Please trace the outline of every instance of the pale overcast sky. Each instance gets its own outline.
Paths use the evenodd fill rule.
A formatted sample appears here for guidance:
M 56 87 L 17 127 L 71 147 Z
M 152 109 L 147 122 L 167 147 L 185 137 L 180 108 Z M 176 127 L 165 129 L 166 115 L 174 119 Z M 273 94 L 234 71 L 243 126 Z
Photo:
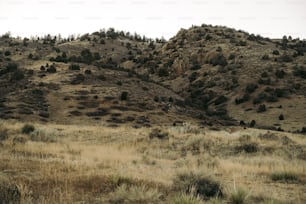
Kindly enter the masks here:
M 208 24 L 217 25 L 223 25 L 237 29 L 241 29 L 251 33 L 259 34 L 265 37 L 280 38 L 284 35 L 290 35 L 294 37 L 306 38 L 306 0 L 150 0 L 70 0 L 0 0 L 0 34 L 10 31 L 13 36 L 26 36 L 43 35 L 49 33 L 53 35 L 61 33 L 62 37 L 71 34 L 79 34 L 90 33 L 105 28 L 114 27 L 115 29 L 140 33 L 152 38 L 164 36 L 167 39 L 173 36 L 178 32 L 180 28 L 188 28 L 194 25 Z

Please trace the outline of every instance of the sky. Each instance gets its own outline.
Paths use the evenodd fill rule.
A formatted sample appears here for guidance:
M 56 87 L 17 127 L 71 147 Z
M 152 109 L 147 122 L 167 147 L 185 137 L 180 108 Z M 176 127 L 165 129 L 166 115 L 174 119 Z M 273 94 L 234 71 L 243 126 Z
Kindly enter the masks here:
M 225 26 L 272 38 L 281 38 L 285 35 L 297 38 L 306 39 L 306 0 L 149 0 L 57 0 L 0 0 L 0 35 L 10 31 L 13 36 L 29 37 L 32 36 L 42 36 L 49 33 L 53 35 L 61 34 L 61 36 L 66 37 L 71 34 L 81 34 L 90 33 L 105 28 L 113 27 L 117 30 L 129 31 L 131 33 L 136 32 L 151 38 L 162 37 L 168 39 L 172 37 L 182 28 L 188 29 L 193 25 L 209 24 Z

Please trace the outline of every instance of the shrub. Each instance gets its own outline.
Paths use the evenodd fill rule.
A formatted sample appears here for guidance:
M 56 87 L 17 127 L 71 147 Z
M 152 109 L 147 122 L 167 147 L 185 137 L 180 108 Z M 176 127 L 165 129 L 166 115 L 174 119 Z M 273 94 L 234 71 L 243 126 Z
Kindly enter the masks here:
M 242 153 L 240 152 L 250 153 L 254 153 L 258 152 L 259 148 L 257 143 L 251 142 L 246 142 L 246 143 L 236 146 L 235 149 L 236 153 Z
M 150 132 L 149 137 L 151 139 L 155 138 L 162 139 L 169 139 L 169 134 L 168 132 L 164 132 L 159 129 L 156 128 L 154 129 Z
M 11 54 L 12 53 L 8 50 L 7 49 L 4 53 L 5 56 L 10 56 Z
M 279 55 L 280 54 L 278 50 L 275 50 L 271 53 L 274 55 Z
M 45 142 L 56 142 L 56 132 L 52 130 L 44 129 L 37 129 L 30 133 L 30 138 L 32 141 Z
M 197 72 L 193 72 L 189 77 L 189 81 L 192 82 L 197 79 L 197 78 L 199 74 Z
M 126 91 L 125 91 L 121 93 L 120 100 L 127 100 L 128 98 L 128 94 L 130 94 Z
M 295 69 L 293 73 L 294 75 L 295 76 L 300 77 L 304 79 L 306 79 L 306 69 L 304 67 L 300 67 L 300 68 Z
M 150 188 L 144 185 L 138 186 L 134 186 L 136 185 L 129 186 L 125 184 L 124 184 L 120 186 L 110 195 L 110 203 L 119 204 L 119 203 L 124 204 L 135 204 L 146 203 L 151 204 L 156 203 L 160 203 L 161 201 L 162 194 L 155 188 Z
M 292 62 L 293 61 L 293 57 L 292 56 L 288 54 L 285 54 L 281 56 L 280 59 L 282 62 Z
M 246 102 L 249 100 L 250 96 L 247 92 L 246 94 L 244 94 L 242 98 L 236 98 L 235 101 L 236 105 Z
M 90 75 L 92 73 L 91 70 L 85 70 L 85 74 Z
M 286 73 L 282 70 L 276 70 L 275 75 L 279 78 L 281 79 L 284 78 L 284 77 Z
M 227 97 L 222 95 L 223 96 L 219 96 L 214 102 L 215 105 L 219 105 L 226 102 L 228 99 Z
M 279 120 L 284 120 L 284 115 L 282 114 L 279 115 Z
M 226 66 L 227 65 L 227 61 L 223 54 L 219 53 L 215 55 L 210 59 L 209 63 L 213 65 L 214 66 L 218 65 L 222 66 Z
M 14 81 L 18 81 L 23 79 L 24 77 L 24 72 L 21 70 L 18 69 L 15 71 L 14 72 L 11 76 L 11 79 L 9 80 Z
M 248 85 L 247 83 L 246 89 L 245 89 L 247 93 L 251 94 L 252 93 L 259 87 L 255 84 L 251 83 L 249 83 Z
M 29 124 L 25 124 L 22 129 L 22 133 L 25 134 L 29 134 L 35 130 L 35 127 L 33 125 Z
M 158 76 L 161 77 L 165 77 L 169 76 L 168 70 L 165 68 L 160 68 L 158 71 Z
M 291 182 L 295 182 L 299 180 L 298 176 L 295 174 L 291 172 L 276 172 L 271 174 L 271 179 L 274 181 L 278 181 Z
M 264 60 L 269 60 L 270 59 L 269 55 L 265 54 L 266 55 L 263 55 L 261 59 Z
M 174 190 L 187 193 L 194 193 L 192 194 L 196 196 L 198 195 L 204 198 L 205 199 L 213 197 L 222 197 L 223 195 L 221 188 L 221 184 L 210 177 L 204 176 L 202 174 L 190 172 L 191 173 L 181 173 L 177 175 L 173 182 L 173 186 Z
M 18 68 L 18 64 L 16 63 L 8 63 L 6 67 L 6 71 L 8 72 L 12 72 L 17 70 Z
M 49 73 L 56 73 L 56 71 L 57 71 L 55 66 L 53 63 L 49 68 L 48 67 L 46 71 Z
M 8 137 L 8 130 L 4 128 L 1 128 L 0 131 L 0 141 L 6 140 Z
M 103 75 L 101 74 L 97 76 L 98 79 L 102 81 L 105 81 L 106 79 L 107 78 Z
M 265 104 L 261 104 L 261 106 L 260 104 L 257 110 L 258 113 L 261 113 L 266 111 L 266 107 Z
M 255 127 L 256 123 L 256 122 L 257 121 L 253 120 L 251 121 L 249 126 L 251 127 Z
M 83 74 L 79 74 L 75 76 L 75 78 L 71 81 L 71 85 L 72 84 L 74 85 L 79 84 L 85 81 L 85 76 Z
M 71 64 L 69 67 L 70 70 L 80 70 L 80 66 L 77 64 Z
M 237 189 L 235 189 L 230 195 L 229 199 L 229 203 L 234 204 L 244 204 L 248 203 L 247 200 L 248 195 L 247 191 L 243 190 L 245 189 L 239 188 Z

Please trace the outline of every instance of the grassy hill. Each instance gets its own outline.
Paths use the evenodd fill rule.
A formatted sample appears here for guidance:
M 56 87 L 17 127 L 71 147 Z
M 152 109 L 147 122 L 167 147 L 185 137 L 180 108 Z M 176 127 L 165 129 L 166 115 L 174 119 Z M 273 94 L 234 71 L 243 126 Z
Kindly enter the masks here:
M 285 38 L 275 40 L 220 26 L 203 25 L 180 30 L 177 35 L 167 41 L 163 39 L 151 39 L 111 29 L 64 39 L 52 36 L 28 39 L 14 38 L 4 34 L 0 40 L 0 203 L 196 203 L 306 203 L 306 197 L 306 145 L 305 137 L 306 127 L 306 59 L 304 55 L 306 48 L 305 40 Z

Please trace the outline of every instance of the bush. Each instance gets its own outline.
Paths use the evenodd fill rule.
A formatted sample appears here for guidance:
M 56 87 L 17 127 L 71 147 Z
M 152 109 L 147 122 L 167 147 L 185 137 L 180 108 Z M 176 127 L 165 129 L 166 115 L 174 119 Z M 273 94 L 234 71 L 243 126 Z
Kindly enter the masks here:
M 24 72 L 21 70 L 18 69 L 15 71 L 14 72 L 11 76 L 11 79 L 9 80 L 14 81 L 18 81 L 23 79 L 24 77 Z
M 173 182 L 173 186 L 174 190 L 181 192 L 190 193 L 194 193 L 192 194 L 196 196 L 198 195 L 206 199 L 213 197 L 222 197 L 223 195 L 221 188 L 221 184 L 210 177 L 206 177 L 201 174 L 191 172 L 189 173 L 182 173 L 177 175 Z
M 261 106 L 260 104 L 257 110 L 258 113 L 261 113 L 266 111 L 266 107 L 265 104 L 261 104 Z
M 149 135 L 149 138 L 152 139 L 156 138 L 161 139 L 169 139 L 169 134 L 168 132 L 164 132 L 159 129 L 156 128 L 152 130 Z
M 102 81 L 105 81 L 106 79 L 107 78 L 103 75 L 101 74 L 97 76 L 98 79 Z
M 229 203 L 234 204 L 244 204 L 248 203 L 247 200 L 248 195 L 247 191 L 243 190 L 245 189 L 239 188 L 237 189 L 235 189 L 234 192 L 232 192 L 229 198 Z
M 228 99 L 227 97 L 222 95 L 223 96 L 219 96 L 214 102 L 215 105 L 219 105 L 226 102 Z
M 4 53 L 5 56 L 10 56 L 11 54 L 12 53 L 8 50 L 7 49 Z
M 47 69 L 46 71 L 49 73 L 56 73 L 57 69 L 56 71 L 56 68 L 54 64 L 52 65 L 48 68 Z
M 254 153 L 258 152 L 259 148 L 257 143 L 251 142 L 247 142 L 245 143 L 235 147 L 236 154 L 237 153 L 243 153 L 241 152 L 250 153 Z
M 235 101 L 236 105 L 246 102 L 249 100 L 250 96 L 247 92 L 246 94 L 244 94 L 242 98 L 236 98 Z
M 280 54 L 278 50 L 275 50 L 271 53 L 274 55 L 279 55 Z
M 220 65 L 221 66 L 226 66 L 228 64 L 226 59 L 223 54 L 219 53 L 217 54 L 210 59 L 209 63 L 213 65 L 214 66 Z
M 271 179 L 274 181 L 278 181 L 291 182 L 295 182 L 299 180 L 298 176 L 295 174 L 291 172 L 276 172 L 271 174 Z
M 74 85 L 79 84 L 85 81 L 85 76 L 83 74 L 79 74 L 75 76 L 75 78 L 71 81 L 71 85 L 72 84 Z
M 249 125 L 251 127 L 255 127 L 256 123 L 256 121 L 254 120 L 252 120 Z
M 92 73 L 91 70 L 85 70 L 85 74 L 88 75 L 90 75 Z
M 245 91 L 250 94 L 254 92 L 258 87 L 256 84 L 250 83 L 248 84 L 247 85 Z
M 25 134 L 29 134 L 35 130 L 35 127 L 34 126 L 29 124 L 25 124 L 22 129 L 22 133 Z
M 269 60 L 270 59 L 269 55 L 265 54 L 266 55 L 263 55 L 261 59 L 264 60 Z
M 124 184 L 120 186 L 110 195 L 110 203 L 119 204 L 135 204 L 146 203 L 151 204 L 156 203 L 160 203 L 161 201 L 162 194 L 155 188 L 150 188 L 144 185 L 138 186 L 134 186 L 136 185 L 129 186 L 125 184 Z
M 279 115 L 279 120 L 284 120 L 284 115 L 282 114 Z
M 280 79 L 284 78 L 284 77 L 286 73 L 282 70 L 276 70 L 275 74 L 277 78 L 281 78 Z
M 80 66 L 77 64 L 71 64 L 69 67 L 70 70 L 80 70 Z
M 293 61 L 293 57 L 292 56 L 288 54 L 285 54 L 281 56 L 280 59 L 282 62 L 292 62 Z
M 12 72 L 17 70 L 18 68 L 18 64 L 16 63 L 8 63 L 6 67 L 6 71 L 8 72 Z
M 30 133 L 30 138 L 32 141 L 43 142 L 56 142 L 56 132 L 54 130 L 42 129 L 37 129 Z
M 293 73 L 294 75 L 295 76 L 300 77 L 304 79 L 306 79 L 306 69 L 304 67 L 300 67 L 300 68 L 295 69 Z
M 168 70 L 165 68 L 160 68 L 158 71 L 158 76 L 161 77 L 165 77 L 169 76 Z
M 8 130 L 4 128 L 1 128 L 0 131 L 0 141 L 6 140 L 8 137 Z
M 127 100 L 128 99 L 128 95 L 129 93 L 125 91 L 121 93 L 120 100 Z

